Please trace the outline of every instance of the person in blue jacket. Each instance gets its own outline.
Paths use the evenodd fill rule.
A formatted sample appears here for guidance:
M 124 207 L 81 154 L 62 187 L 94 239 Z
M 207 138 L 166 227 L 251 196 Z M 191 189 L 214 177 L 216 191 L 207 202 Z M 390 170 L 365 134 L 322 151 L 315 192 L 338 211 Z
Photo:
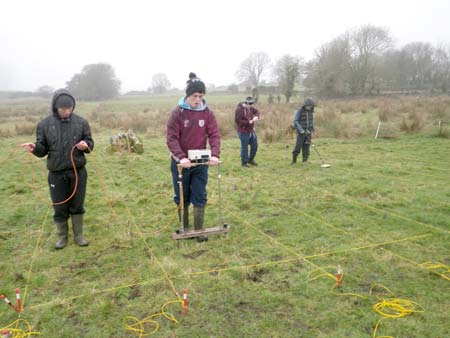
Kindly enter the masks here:
M 294 121 L 294 126 L 297 132 L 297 138 L 295 147 L 292 154 L 293 154 L 291 165 L 296 165 L 298 155 L 302 152 L 302 162 L 307 162 L 310 152 L 310 148 L 312 135 L 314 131 L 313 117 L 315 104 L 313 100 L 308 97 L 300 108 L 296 113 Z

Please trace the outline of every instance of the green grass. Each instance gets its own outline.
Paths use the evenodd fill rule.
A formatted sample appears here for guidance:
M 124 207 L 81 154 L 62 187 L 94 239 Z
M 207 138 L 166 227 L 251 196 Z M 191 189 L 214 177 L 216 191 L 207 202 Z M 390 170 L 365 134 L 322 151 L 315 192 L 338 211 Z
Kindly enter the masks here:
M 161 311 L 162 304 L 177 298 L 168 278 L 179 293 L 188 288 L 189 313 L 185 317 L 176 304 L 167 308 L 179 321 L 179 325 L 158 317 L 160 328 L 156 336 L 170 337 L 370 337 L 379 317 L 371 308 L 378 298 L 368 295 L 370 287 L 380 282 L 397 296 L 419 303 L 426 312 L 382 321 L 377 334 L 398 337 L 450 337 L 448 321 L 450 310 L 450 274 L 442 268 L 435 271 L 447 276 L 447 280 L 417 265 L 429 261 L 450 265 L 450 189 L 448 182 L 450 164 L 448 140 L 424 135 L 406 136 L 393 140 L 354 140 L 316 139 L 317 148 L 332 168 L 322 169 L 313 148 L 309 165 L 289 166 L 294 140 L 268 144 L 261 143 L 257 159 L 259 167 L 244 170 L 240 167 L 238 139 L 227 139 L 223 142 L 222 189 L 223 219 L 233 227 L 228 237 L 211 237 L 207 243 L 181 242 L 179 249 L 169 236 L 176 227 L 172 187 L 165 140 L 161 138 L 144 138 L 144 155 L 111 154 L 106 151 L 109 135 L 104 132 L 94 136 L 97 143 L 95 153 L 88 156 L 89 183 L 86 203 L 85 234 L 90 243 L 88 248 L 79 248 L 71 242 L 62 252 L 53 250 L 56 235 L 48 205 L 45 162 L 22 152 L 17 146 L 28 138 L 19 137 L 0 140 L 1 152 L 0 202 L 3 208 L 0 223 L 0 292 L 14 300 L 14 288 L 27 289 L 23 316 L 42 337 L 133 337 L 124 327 L 123 318 L 130 315 L 141 319 Z M 365 295 L 367 299 L 330 293 L 334 280 L 327 278 L 311 279 L 311 272 L 321 266 L 332 272 L 339 263 L 344 269 L 343 292 Z M 214 227 L 218 222 L 217 170 L 211 168 L 206 223 Z M 4 304 L 0 304 L 0 328 L 18 317 Z

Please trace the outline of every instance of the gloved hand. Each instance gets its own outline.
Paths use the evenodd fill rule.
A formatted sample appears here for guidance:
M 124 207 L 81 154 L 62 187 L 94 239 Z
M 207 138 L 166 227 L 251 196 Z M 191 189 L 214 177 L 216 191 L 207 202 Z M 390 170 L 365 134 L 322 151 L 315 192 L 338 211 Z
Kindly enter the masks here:
M 208 164 L 211 165 L 218 165 L 219 163 L 219 159 L 216 157 L 215 156 L 211 156 L 211 158 L 209 160 Z
M 180 160 L 180 164 L 181 164 L 183 168 L 189 169 L 191 166 L 192 165 L 190 160 L 188 158 L 184 158 Z
M 300 134 L 304 134 L 305 132 L 305 130 L 302 130 L 301 129 Z

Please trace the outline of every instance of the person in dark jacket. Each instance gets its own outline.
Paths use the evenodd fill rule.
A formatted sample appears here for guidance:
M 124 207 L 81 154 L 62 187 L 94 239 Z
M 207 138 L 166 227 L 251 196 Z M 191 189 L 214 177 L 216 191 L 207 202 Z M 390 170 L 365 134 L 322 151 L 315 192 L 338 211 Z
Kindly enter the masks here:
M 296 113 L 294 121 L 294 126 L 297 132 L 297 138 L 295 147 L 293 153 L 292 161 L 291 163 L 292 165 L 296 164 L 298 155 L 302 152 L 302 162 L 307 162 L 310 152 L 310 147 L 312 139 L 312 135 L 314 131 L 313 119 L 314 107 L 314 103 L 312 99 L 306 98 L 303 104 L 300 108 Z
M 240 153 L 242 167 L 250 167 L 251 164 L 255 166 L 258 164 L 254 161 L 258 147 L 258 141 L 254 126 L 256 121 L 260 120 L 260 113 L 253 105 L 255 101 L 249 95 L 245 100 L 237 105 L 235 112 L 235 122 L 241 144 Z M 248 148 L 250 145 L 250 155 L 248 152 Z
M 220 153 L 220 134 L 214 113 L 208 107 L 204 98 L 206 91 L 205 85 L 194 73 L 190 73 L 186 89 L 186 96 L 180 99 L 177 106 L 171 113 L 167 125 L 167 143 L 171 156 L 171 169 L 175 194 L 174 201 L 179 206 L 179 218 L 183 217 L 186 231 L 189 226 L 189 216 L 188 207 L 192 202 L 194 214 L 194 227 L 198 230 L 203 228 L 205 207 L 207 202 L 206 188 L 208 177 L 208 165 L 192 166 L 192 162 L 188 157 L 188 150 L 206 149 L 208 140 L 210 146 L 211 154 L 209 165 L 213 166 L 218 164 Z M 183 178 L 184 212 L 181 216 L 180 207 L 180 193 L 177 181 L 178 175 L 177 164 L 181 164 Z M 200 241 L 208 239 L 205 237 L 199 237 Z
M 35 143 L 26 143 L 22 145 L 27 151 L 38 157 L 43 157 L 47 155 L 48 181 L 54 212 L 53 218 L 57 228 L 59 238 L 55 246 L 56 249 L 62 249 L 67 245 L 68 235 L 68 219 L 71 218 L 75 244 L 86 247 L 88 243 L 83 237 L 83 216 L 85 212 L 84 205 L 87 181 L 87 172 L 85 168 L 86 161 L 85 154 L 93 150 L 94 144 L 91 134 L 90 127 L 87 121 L 73 112 L 76 104 L 75 99 L 67 90 L 61 89 L 55 92 L 51 104 L 52 114 L 39 122 L 37 126 Z M 69 198 L 75 190 L 75 195 Z M 75 187 L 76 177 L 78 181 Z

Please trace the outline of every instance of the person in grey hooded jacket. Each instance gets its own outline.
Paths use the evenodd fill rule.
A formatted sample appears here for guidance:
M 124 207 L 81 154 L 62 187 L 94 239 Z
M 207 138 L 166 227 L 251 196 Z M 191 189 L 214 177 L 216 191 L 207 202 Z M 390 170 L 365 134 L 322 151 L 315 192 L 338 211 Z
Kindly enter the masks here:
M 83 237 L 83 226 L 84 202 L 87 182 L 86 159 L 84 154 L 93 150 L 94 145 L 88 121 L 73 112 L 75 107 L 75 99 L 67 90 L 61 89 L 55 92 L 51 104 L 51 114 L 38 123 L 36 133 L 36 143 L 23 143 L 24 149 L 38 157 L 47 156 L 48 180 L 54 211 L 54 221 L 57 227 L 59 238 L 55 246 L 56 249 L 62 249 L 67 245 L 68 235 L 68 219 L 71 218 L 75 242 L 80 246 L 87 246 L 88 242 Z
M 302 162 L 307 162 L 310 152 L 310 147 L 312 139 L 312 135 L 314 131 L 313 117 L 315 104 L 311 98 L 306 98 L 303 104 L 300 108 L 296 113 L 294 121 L 294 127 L 297 132 L 297 137 L 296 144 L 293 151 L 293 155 L 291 165 L 296 164 L 298 155 L 302 152 Z

